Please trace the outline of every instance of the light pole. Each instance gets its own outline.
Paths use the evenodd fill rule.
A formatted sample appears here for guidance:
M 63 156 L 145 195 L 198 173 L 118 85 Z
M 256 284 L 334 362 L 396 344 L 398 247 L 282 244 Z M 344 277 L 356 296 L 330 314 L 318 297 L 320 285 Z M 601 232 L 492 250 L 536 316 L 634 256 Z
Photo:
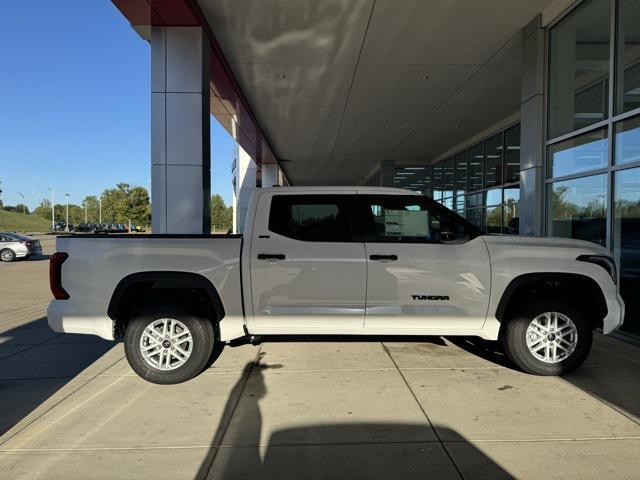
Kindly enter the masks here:
M 83 204 L 85 211 L 85 224 L 89 223 L 88 222 L 87 211 L 87 204 L 86 199 L 83 203 Z
M 51 187 L 47 187 L 51 192 L 51 199 L 52 219 L 52 230 L 55 231 L 55 210 L 54 189 Z
M 18 192 L 17 192 L 20 197 L 22 198 L 23 210 L 23 215 L 26 215 L 25 202 L 25 197 L 22 193 Z
M 66 220 L 65 231 L 69 232 L 69 196 L 71 196 L 67 193 L 63 194 L 66 196 Z
M 99 202 L 99 223 L 101 226 L 102 222 L 102 198 L 100 195 Z

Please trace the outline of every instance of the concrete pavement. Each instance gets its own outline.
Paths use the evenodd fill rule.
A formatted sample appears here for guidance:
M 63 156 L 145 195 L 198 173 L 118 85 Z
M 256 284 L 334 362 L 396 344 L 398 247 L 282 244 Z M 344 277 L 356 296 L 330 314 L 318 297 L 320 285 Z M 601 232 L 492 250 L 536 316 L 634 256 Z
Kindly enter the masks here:
M 493 345 L 471 339 L 408 338 L 368 338 L 272 339 L 259 346 L 227 347 L 211 369 L 185 385 L 155 386 L 136 377 L 125 361 L 122 343 L 105 342 L 95 337 L 54 334 L 46 325 L 44 312 L 48 296 L 46 259 L 0 265 L 0 478 L 276 478 L 280 479 L 369 478 L 487 478 L 639 478 L 640 465 L 640 348 L 609 337 L 597 336 L 592 354 L 582 369 L 564 378 L 533 377 L 514 370 Z

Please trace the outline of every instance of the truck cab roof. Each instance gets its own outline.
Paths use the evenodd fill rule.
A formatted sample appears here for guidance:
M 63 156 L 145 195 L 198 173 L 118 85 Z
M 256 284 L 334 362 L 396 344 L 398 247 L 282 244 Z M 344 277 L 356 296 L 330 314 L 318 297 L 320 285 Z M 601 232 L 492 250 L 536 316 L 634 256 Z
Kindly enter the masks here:
M 327 192 L 333 192 L 337 193 L 344 192 L 353 192 L 354 190 L 358 193 L 367 194 L 392 194 L 415 195 L 421 195 L 420 193 L 410 190 L 398 188 L 386 187 L 358 186 L 320 186 L 280 187 L 274 187 L 260 188 L 260 192 L 300 193 Z

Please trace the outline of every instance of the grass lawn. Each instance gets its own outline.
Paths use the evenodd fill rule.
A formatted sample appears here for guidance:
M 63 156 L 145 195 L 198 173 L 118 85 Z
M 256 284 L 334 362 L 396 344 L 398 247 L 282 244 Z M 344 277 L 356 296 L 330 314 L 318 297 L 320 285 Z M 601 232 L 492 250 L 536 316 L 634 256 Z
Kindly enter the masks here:
M 51 225 L 50 221 L 34 215 L 23 215 L 22 213 L 10 212 L 0 209 L 0 231 L 20 232 L 24 233 L 29 232 L 48 232 Z

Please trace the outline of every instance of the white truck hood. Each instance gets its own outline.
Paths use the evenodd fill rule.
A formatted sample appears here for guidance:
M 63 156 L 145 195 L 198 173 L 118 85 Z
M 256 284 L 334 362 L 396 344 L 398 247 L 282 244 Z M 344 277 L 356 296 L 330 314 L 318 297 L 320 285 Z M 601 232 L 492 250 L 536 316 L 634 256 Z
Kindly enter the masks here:
M 606 249 L 592 242 L 581 240 L 564 238 L 550 237 L 517 236 L 505 235 L 485 235 L 483 237 L 487 245 L 499 248 L 500 245 L 507 247 L 516 245 L 529 248 L 562 248 L 570 250 L 579 251 L 582 253 L 590 253 L 600 255 L 611 255 Z

